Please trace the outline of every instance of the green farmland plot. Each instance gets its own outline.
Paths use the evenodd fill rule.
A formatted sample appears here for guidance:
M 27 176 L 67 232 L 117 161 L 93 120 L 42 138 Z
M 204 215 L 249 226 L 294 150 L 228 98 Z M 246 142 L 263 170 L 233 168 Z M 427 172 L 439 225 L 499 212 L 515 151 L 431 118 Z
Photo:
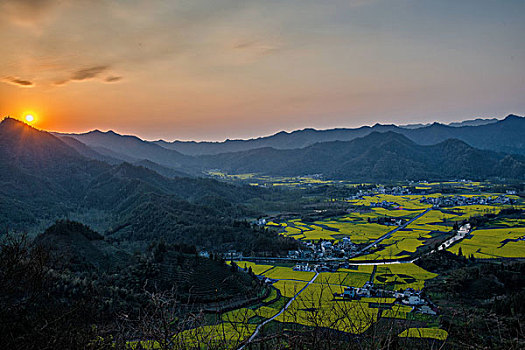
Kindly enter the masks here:
M 281 280 L 291 280 L 304 281 L 308 281 L 314 277 L 315 273 L 313 272 L 299 271 L 295 271 L 291 268 L 287 267 L 277 266 L 265 273 L 265 276 L 272 279 Z
M 477 258 L 516 258 L 525 256 L 525 227 L 511 227 L 507 228 L 487 229 L 481 229 L 471 232 L 471 236 L 463 240 L 448 250 L 458 254 L 460 247 L 463 255 L 468 256 L 472 255 Z
M 383 285 L 388 289 L 397 290 L 411 288 L 418 290 L 423 289 L 426 280 L 432 279 L 437 276 L 436 274 L 429 272 L 418 266 L 412 263 L 405 263 L 401 264 L 392 264 L 378 267 L 373 282 L 379 285 Z
M 395 227 L 372 223 L 368 223 L 364 220 L 355 221 L 348 217 L 344 217 L 338 220 L 317 221 L 310 223 L 301 222 L 297 220 L 293 220 L 287 223 L 278 224 L 274 223 L 267 224 L 272 227 L 277 227 L 283 230 L 280 234 L 304 241 L 317 241 L 321 240 L 338 241 L 345 237 L 350 237 L 354 243 L 366 243 L 383 235 Z
M 427 338 L 439 340 L 444 341 L 448 336 L 448 332 L 442 329 L 436 328 L 409 328 L 398 335 L 399 337 L 406 338 Z
M 407 319 L 407 315 L 411 312 L 413 308 L 410 306 L 395 304 L 397 305 L 393 305 L 391 309 L 383 310 L 381 316 L 384 318 L 386 318 Z

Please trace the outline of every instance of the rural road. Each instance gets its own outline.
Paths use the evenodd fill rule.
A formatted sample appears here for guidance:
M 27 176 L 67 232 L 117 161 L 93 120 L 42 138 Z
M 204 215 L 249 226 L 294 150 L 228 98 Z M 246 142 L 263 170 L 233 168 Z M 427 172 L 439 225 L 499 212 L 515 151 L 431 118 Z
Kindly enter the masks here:
M 404 224 L 390 231 L 373 242 L 368 245 L 360 251 L 357 253 L 360 254 L 364 252 L 374 246 L 386 239 L 390 237 L 393 234 L 401 229 L 403 229 L 409 225 L 413 222 L 421 217 L 427 213 L 431 210 L 431 208 L 427 208 L 426 210 L 410 220 Z
M 309 286 L 313 283 L 320 273 L 316 271 L 316 273 L 312 279 L 297 293 L 293 296 L 277 314 L 263 322 L 257 326 L 254 332 L 250 337 L 243 345 L 238 348 L 238 350 L 240 350 L 244 349 L 246 345 L 253 341 L 258 334 L 261 329 L 268 323 L 272 321 L 283 313 L 291 304 L 297 297 L 300 294 Z

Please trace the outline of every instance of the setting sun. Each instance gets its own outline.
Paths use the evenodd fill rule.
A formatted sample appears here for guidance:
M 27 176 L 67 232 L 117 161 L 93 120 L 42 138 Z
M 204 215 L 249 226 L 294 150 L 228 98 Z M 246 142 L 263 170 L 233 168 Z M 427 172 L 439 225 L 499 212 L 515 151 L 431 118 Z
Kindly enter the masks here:
M 29 114 L 28 113 L 25 117 L 25 119 L 28 123 L 32 123 L 35 119 L 33 115 Z

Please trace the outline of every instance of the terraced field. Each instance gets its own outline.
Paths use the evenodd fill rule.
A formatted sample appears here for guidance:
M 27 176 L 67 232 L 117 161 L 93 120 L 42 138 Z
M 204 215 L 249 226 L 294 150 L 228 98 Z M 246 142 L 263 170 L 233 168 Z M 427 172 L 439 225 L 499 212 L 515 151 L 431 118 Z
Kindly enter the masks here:
M 282 230 L 281 234 L 303 241 L 313 241 L 326 240 L 335 242 L 340 240 L 344 237 L 350 237 L 354 243 L 365 243 L 372 239 L 376 239 L 392 229 L 393 227 L 366 222 L 365 216 L 355 219 L 351 216 L 346 216 L 337 220 L 316 221 L 311 223 L 307 223 L 297 220 L 293 220 L 289 222 L 280 224 L 274 223 L 269 224 L 269 226 L 278 227 Z
M 403 264 L 394 264 L 382 266 L 378 266 L 375 276 L 374 283 L 380 285 L 384 285 L 386 289 L 397 290 L 411 288 L 418 290 L 422 290 L 426 281 L 437 276 L 436 274 L 427 271 L 412 263 L 407 263 Z
M 314 276 L 313 272 L 294 271 L 289 267 L 276 266 L 265 273 L 265 276 L 278 280 L 274 284 L 282 296 L 280 300 L 268 305 L 260 305 L 256 307 L 244 308 L 228 312 L 221 317 L 224 322 L 235 323 L 250 323 L 254 320 L 267 319 L 277 314 L 287 301 L 303 289 L 302 292 L 284 313 L 277 317 L 275 321 L 284 325 L 289 324 L 297 324 L 305 326 L 317 326 L 330 328 L 349 333 L 359 334 L 365 331 L 381 317 L 401 319 L 405 319 L 413 308 L 407 306 L 394 304 L 394 298 L 381 298 L 377 297 L 363 298 L 359 300 L 344 300 L 334 297 L 334 293 L 341 294 L 346 286 L 361 287 L 368 281 L 372 279 L 372 275 L 375 271 L 374 283 L 399 288 L 408 288 L 421 289 L 425 281 L 436 276 L 413 264 L 397 264 L 393 265 L 375 267 L 370 265 L 361 265 L 339 270 L 333 273 L 325 272 L 319 274 L 315 281 L 303 290 L 309 280 Z M 253 270 L 261 270 L 269 265 L 250 264 Z M 238 266 L 243 266 L 244 262 L 237 262 Z
M 216 325 L 208 325 L 190 329 L 177 333 L 171 340 L 172 348 L 181 349 L 193 348 L 200 349 L 214 348 L 235 349 L 247 338 L 254 332 L 256 325 L 243 323 L 239 322 L 235 323 L 227 322 L 223 322 Z M 148 341 L 132 341 L 127 343 L 127 346 L 132 349 L 160 349 L 161 345 L 155 341 L 152 340 Z
M 293 271 L 293 269 L 289 267 L 276 266 L 264 274 L 267 277 L 272 278 L 270 279 L 286 280 L 308 281 L 314 277 L 315 273 L 313 272 L 297 271 Z
M 405 320 L 407 319 L 407 315 L 411 312 L 413 308 L 410 306 L 396 304 L 391 307 L 391 309 L 383 310 L 381 316 L 381 317 L 386 318 L 392 318 Z
M 399 337 L 406 338 L 427 338 L 439 340 L 445 340 L 448 336 L 448 332 L 442 329 L 436 328 L 410 328 L 399 334 Z
M 292 325 L 323 327 L 354 334 L 364 333 L 381 318 L 394 322 L 413 321 L 422 322 L 411 306 L 397 304 L 393 298 L 362 298 L 358 300 L 343 300 L 337 296 L 347 287 L 361 288 L 368 280 L 385 290 L 423 289 L 427 281 L 438 276 L 412 263 L 365 265 L 353 266 L 333 272 L 320 272 L 314 282 L 308 285 L 309 281 L 315 276 L 314 272 L 295 271 L 290 267 L 242 262 L 237 263 L 241 268 L 250 269 L 256 274 L 263 275 L 275 281 L 273 285 L 275 289 L 262 303 L 227 312 L 221 316 L 221 321 L 229 326 L 218 324 L 205 329 L 213 334 L 220 331 L 226 332 L 228 341 L 233 344 L 249 336 L 257 324 L 276 315 L 288 301 L 302 291 L 283 313 L 271 322 L 286 328 Z M 420 202 L 422 195 L 376 195 L 349 201 L 358 206 L 362 206 L 363 210 L 335 218 L 311 222 L 305 222 L 298 219 L 281 222 L 269 222 L 266 226 L 275 228 L 283 235 L 304 241 L 332 240 L 337 241 L 349 236 L 354 243 L 368 244 L 396 227 L 368 222 L 382 217 L 399 218 L 407 220 L 421 213 L 431 206 Z M 436 237 L 444 239 L 449 238 L 455 222 L 462 222 L 470 217 L 499 212 L 504 206 L 486 205 L 472 205 L 430 210 L 405 228 L 396 232 L 381 242 L 376 252 L 354 258 L 358 260 L 397 259 L 411 257 L 420 247 L 435 241 Z M 478 258 L 523 257 L 525 253 L 525 218 L 495 220 L 493 228 L 474 230 L 470 236 L 451 246 L 449 250 L 457 254 L 461 248 L 463 255 L 472 255 Z M 412 326 L 399 334 L 399 338 L 424 338 L 437 341 L 444 341 L 449 334 L 444 330 L 434 327 L 432 322 L 425 327 L 416 328 Z M 377 207 L 365 208 L 371 204 L 376 205 L 384 201 L 396 203 L 388 208 Z M 198 335 L 188 332 L 193 342 L 198 343 Z M 465 183 L 465 188 L 476 188 L 474 183 Z M 430 183 L 418 187 L 431 188 L 436 184 Z M 439 193 L 425 197 L 439 197 Z
M 471 232 L 471 236 L 466 238 L 448 250 L 458 254 L 460 247 L 463 255 L 468 256 L 472 255 L 477 258 L 513 258 L 525 256 L 525 227 L 511 227 L 507 228 L 487 229 L 481 229 Z
M 267 271 L 273 268 L 275 266 L 271 265 L 257 264 L 257 263 L 246 261 L 241 261 L 236 264 L 241 268 L 248 270 L 250 268 L 252 269 L 253 273 L 258 274 L 262 274 Z

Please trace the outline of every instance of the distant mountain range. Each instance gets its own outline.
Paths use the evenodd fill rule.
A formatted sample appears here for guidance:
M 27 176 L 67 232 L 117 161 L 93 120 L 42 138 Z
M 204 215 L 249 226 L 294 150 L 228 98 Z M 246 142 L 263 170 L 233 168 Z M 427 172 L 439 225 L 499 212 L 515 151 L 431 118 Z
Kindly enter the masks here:
M 283 131 L 271 136 L 245 140 L 227 140 L 223 142 L 204 142 L 182 141 L 167 142 L 162 140 L 154 142 L 167 149 L 174 150 L 187 155 L 206 155 L 242 151 L 267 147 L 278 149 L 290 149 L 303 148 L 320 142 L 343 141 L 348 141 L 365 136 L 375 131 L 380 132 L 392 131 L 403 135 L 421 145 L 431 145 L 452 138 L 461 140 L 476 148 L 516 154 L 525 154 L 525 118 L 509 114 L 505 119 L 483 122 L 470 121 L 465 123 L 470 125 L 460 125 L 454 126 L 435 123 L 417 128 L 410 128 L 393 125 L 385 125 L 377 124 L 371 127 L 367 126 L 351 129 L 343 128 L 324 130 L 306 129 L 294 131 L 289 133 Z
M 477 118 L 475 119 L 462 121 L 460 122 L 453 122 L 445 124 L 442 124 L 453 127 L 472 126 L 477 126 L 489 124 L 499 121 L 499 119 L 495 118 L 486 118 L 488 119 L 481 118 Z M 433 123 L 422 124 L 420 123 L 418 124 L 413 124 L 399 125 L 399 127 L 410 129 L 415 129 L 432 125 Z
M 268 148 L 199 157 L 210 168 L 218 168 L 231 173 L 261 173 L 265 174 L 295 176 L 307 174 L 322 174 L 329 178 L 363 181 L 378 181 L 461 178 L 478 179 L 486 179 L 491 177 L 510 178 L 525 178 L 525 157 L 516 156 L 473 148 L 464 142 L 456 139 L 449 139 L 434 145 L 419 145 L 400 134 L 393 132 L 380 133 L 373 132 L 366 136 L 349 141 L 337 141 L 318 143 L 301 149 L 283 150 Z
M 489 122 L 490 120 L 467 121 L 467 123 L 482 123 L 476 126 L 449 126 L 436 123 L 428 126 L 412 129 L 389 125 L 377 124 L 371 127 L 366 126 L 354 129 L 339 129 L 323 130 L 305 129 L 289 133 L 283 132 L 267 137 L 249 140 L 231 140 L 223 142 L 148 142 L 133 136 L 123 136 L 111 131 L 107 132 L 94 131 L 83 134 L 56 134 L 65 142 L 86 157 L 114 164 L 125 161 L 151 169 L 164 176 L 202 176 L 204 169 L 220 169 L 233 173 L 257 172 L 274 175 L 298 175 L 321 173 L 328 177 L 359 181 L 367 180 L 372 181 L 466 178 L 475 179 L 498 178 L 524 178 L 523 164 L 525 125 L 525 118 L 509 114 L 505 119 Z

